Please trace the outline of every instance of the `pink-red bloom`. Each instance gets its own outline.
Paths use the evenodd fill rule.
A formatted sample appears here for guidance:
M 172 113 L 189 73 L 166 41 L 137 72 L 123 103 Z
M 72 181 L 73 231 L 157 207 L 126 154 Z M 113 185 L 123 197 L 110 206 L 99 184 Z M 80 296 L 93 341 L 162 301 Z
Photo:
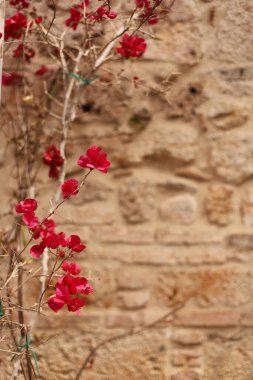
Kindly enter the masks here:
M 71 250 L 75 252 L 80 252 L 82 251 L 87 247 L 83 244 L 81 244 L 81 240 L 79 236 L 77 235 L 71 235 L 67 240 L 66 238 L 67 244 L 67 245 Z
M 10 0 L 10 5 L 14 6 L 20 8 L 18 9 L 28 8 L 30 4 L 28 1 L 24 0 Z
M 121 48 L 117 48 L 117 52 L 125 58 L 127 59 L 131 57 L 135 57 L 140 58 L 144 53 L 146 49 L 147 45 L 145 39 L 142 38 L 137 36 L 131 36 L 126 33 L 127 34 L 124 34 L 122 39 L 118 42 L 121 44 Z
M 39 259 L 42 255 L 44 251 L 45 247 L 43 243 L 41 243 L 37 245 L 33 245 L 30 249 L 30 255 L 35 258 Z
M 117 12 L 112 10 L 110 12 L 106 6 L 102 5 L 94 12 L 88 13 L 87 16 L 90 19 L 99 22 L 101 22 L 106 19 L 113 19 L 117 17 Z
M 37 209 L 37 202 L 36 200 L 31 198 L 28 198 L 23 201 L 22 201 L 15 206 L 15 209 L 17 213 L 25 213 L 30 211 L 34 211 L 33 212 Z
M 64 271 L 69 272 L 57 279 L 55 295 L 49 298 L 48 305 L 54 312 L 58 312 L 65 304 L 69 311 L 75 312 L 78 314 L 80 313 L 80 309 L 85 305 L 85 298 L 81 297 L 81 295 L 88 295 L 93 290 L 88 281 L 85 277 L 75 277 L 69 273 L 72 264 L 73 271 L 78 273 L 72 273 L 77 274 L 79 273 L 79 267 L 74 263 L 71 264 L 65 263 L 62 264 Z
M 26 16 L 20 12 L 16 12 L 12 17 L 6 19 L 5 22 L 5 28 L 4 32 L 6 42 L 7 41 L 11 38 L 14 39 L 18 39 L 22 36 L 23 30 L 27 28 L 28 24 L 28 21 Z
M 39 221 L 37 217 L 36 217 L 34 212 L 32 211 L 28 211 L 23 215 L 22 219 L 24 222 L 28 227 L 30 229 L 37 227 L 39 225 Z
M 17 48 L 13 51 L 13 57 L 16 58 L 22 58 L 24 57 L 27 62 L 30 63 L 32 58 L 35 56 L 35 52 L 34 49 L 30 48 L 22 43 L 20 44 L 19 44 Z
M 102 149 L 102 148 L 94 146 L 92 146 L 87 150 L 86 155 L 84 155 L 80 156 L 77 162 L 77 163 L 80 167 L 85 168 L 96 169 L 104 173 L 107 173 L 108 169 L 109 168 L 111 164 L 109 160 L 107 160 L 107 155 Z
M 64 198 L 68 198 L 68 197 L 77 195 L 79 191 L 78 186 L 79 188 L 79 184 L 77 180 L 75 179 L 68 179 L 61 185 L 61 189 L 63 193 Z
M 35 72 L 34 74 L 37 76 L 42 76 L 49 72 L 50 71 L 48 67 L 44 65 L 41 65 Z
M 69 13 L 70 11 L 70 16 L 65 22 L 66 25 L 74 30 L 76 30 L 79 24 L 82 20 L 84 15 L 83 13 L 84 5 L 83 3 L 78 3 L 70 8 Z M 89 4 L 89 0 L 85 0 L 85 6 L 87 7 Z
M 55 145 L 51 145 L 43 155 L 43 159 L 44 163 L 50 167 L 49 174 L 50 177 L 53 178 L 58 178 L 59 173 L 58 168 L 62 166 L 64 162 L 63 158 L 62 158 L 59 150 Z

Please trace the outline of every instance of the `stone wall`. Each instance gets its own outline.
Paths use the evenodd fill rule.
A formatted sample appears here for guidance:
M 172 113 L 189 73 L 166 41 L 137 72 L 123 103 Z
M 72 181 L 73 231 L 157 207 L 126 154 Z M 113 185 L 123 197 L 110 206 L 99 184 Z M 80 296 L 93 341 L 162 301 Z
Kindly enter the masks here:
M 75 160 L 91 143 L 104 146 L 113 164 L 109 174 L 95 173 L 89 180 L 86 190 L 57 216 L 59 224 L 64 224 L 68 233 L 78 232 L 88 244 L 88 252 L 81 255 L 80 262 L 93 283 L 95 291 L 81 317 L 67 315 L 62 311 L 52 318 L 42 317 L 34 335 L 35 342 L 42 338 L 45 343 L 37 348 L 42 377 L 46 380 L 72 380 L 90 348 L 103 339 L 156 320 L 179 302 L 188 300 L 185 306 L 172 317 L 140 334 L 107 344 L 97 352 L 96 360 L 80 378 L 87 380 L 169 380 L 225 379 L 248 380 L 253 379 L 253 275 L 252 263 L 253 233 L 253 141 L 252 118 L 253 84 L 253 0 L 178 0 L 168 19 L 158 31 L 158 41 L 150 42 L 145 59 L 134 65 L 129 62 L 115 64 L 115 73 L 124 69 L 124 75 L 138 75 L 159 88 L 169 86 L 170 90 L 166 100 L 163 94 L 152 90 L 143 98 L 143 90 L 125 84 L 99 93 L 92 86 L 81 94 L 83 101 L 83 110 L 73 125 L 68 149 L 69 173 L 76 171 Z M 38 198 L 48 206 L 48 195 L 53 186 L 44 181 Z M 114 73 L 106 73 L 102 79 L 110 80 Z

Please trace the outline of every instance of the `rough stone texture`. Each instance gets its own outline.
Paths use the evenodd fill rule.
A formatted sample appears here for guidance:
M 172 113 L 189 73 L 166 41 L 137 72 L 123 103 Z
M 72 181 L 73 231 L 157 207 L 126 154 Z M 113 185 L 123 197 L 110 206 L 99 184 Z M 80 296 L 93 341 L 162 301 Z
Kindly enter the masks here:
M 252 163 L 253 157 L 253 136 L 252 132 L 243 131 L 241 130 L 236 130 L 214 135 L 211 136 L 210 141 L 211 164 L 213 169 L 217 174 L 218 176 L 227 181 L 232 183 L 239 184 L 248 179 L 253 175 L 253 167 Z
M 178 195 L 166 200 L 160 207 L 159 213 L 162 220 L 178 224 L 183 224 L 185 225 L 192 224 L 196 218 L 197 205 L 196 200 L 193 196 L 185 194 L 187 195 Z
M 252 188 L 249 188 L 243 193 L 241 203 L 241 209 L 243 224 L 244 222 L 245 226 L 252 226 L 253 224 L 253 192 Z
M 129 223 L 142 223 L 150 219 L 152 215 L 152 211 L 154 207 L 154 193 L 153 189 L 149 184 L 142 181 L 136 178 L 126 180 L 120 189 L 119 193 L 119 197 L 120 207 L 123 215 Z
M 79 317 L 62 311 L 54 315 L 46 309 L 33 334 L 34 344 L 43 380 L 74 380 L 89 350 L 104 339 L 150 324 L 166 315 L 165 321 L 160 321 L 155 327 L 144 329 L 141 333 L 108 343 L 98 350 L 94 361 L 84 373 L 81 380 L 253 380 L 253 271 L 252 260 L 253 238 L 253 116 L 251 111 L 253 100 L 253 4 L 251 0 L 176 0 L 175 7 L 160 25 L 150 27 L 149 34 L 158 37 L 153 41 L 147 34 L 149 51 L 139 62 L 128 61 L 118 62 L 106 72 L 100 71 L 98 77 L 107 87 L 87 86 L 80 89 L 80 107 L 77 120 L 73 123 L 67 149 L 69 177 L 82 176 L 76 168 L 76 159 L 91 144 L 101 145 L 107 152 L 113 168 L 106 175 L 93 171 L 86 188 L 63 209 L 57 210 L 56 220 L 67 233 L 79 233 L 88 246 L 87 252 L 78 256 L 78 262 L 96 289 Z M 54 186 L 45 175 L 40 181 L 37 191 L 42 217 L 50 206 Z M 1 234 L 8 223 L 9 197 L 14 183 L 2 180 Z M 149 96 L 122 79 L 122 73 L 128 78 L 139 75 Z M 14 168 L 3 153 L 4 161 L 0 166 L 1 178 L 7 178 Z M 0 379 L 10 380 L 10 373 L 5 370 L 5 358 L 2 354 L 0 362 Z M 167 315 L 179 301 L 187 303 L 173 315 Z M 35 284 L 30 290 L 33 305 L 37 292 Z M 0 139 L 0 152 L 5 152 L 5 142 Z M 120 78 L 116 86 L 111 85 L 115 78 Z M 167 89 L 166 98 L 161 93 Z
M 220 225 L 227 225 L 231 221 L 233 214 L 233 188 L 229 186 L 225 185 L 218 184 L 216 185 L 211 185 L 208 189 L 206 197 L 205 204 L 207 215 L 210 222 Z

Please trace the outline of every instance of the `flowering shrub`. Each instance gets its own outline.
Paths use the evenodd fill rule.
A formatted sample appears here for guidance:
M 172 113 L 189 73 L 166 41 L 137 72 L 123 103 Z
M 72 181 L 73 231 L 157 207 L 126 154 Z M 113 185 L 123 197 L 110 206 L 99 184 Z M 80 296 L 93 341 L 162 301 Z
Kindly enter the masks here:
M 155 34 L 155 26 L 163 15 L 170 11 L 170 7 L 165 0 L 133 0 L 115 3 L 109 0 L 84 0 L 70 4 L 68 8 L 59 6 L 58 2 L 43 2 L 28 0 L 9 0 L 5 10 L 6 15 L 4 25 L 0 31 L 0 43 L 3 47 L 3 54 L 0 58 L 1 82 L 3 86 L 2 129 L 12 150 L 14 161 L 13 175 L 16 181 L 16 190 L 13 194 L 18 201 L 15 208 L 12 227 L 5 234 L 2 242 L 7 263 L 6 278 L 1 290 L 5 295 L 0 303 L 0 310 L 3 314 L 10 332 L 10 341 L 7 351 L 19 353 L 13 357 L 13 379 L 20 368 L 25 379 L 32 378 L 33 368 L 31 361 L 32 354 L 29 345 L 21 345 L 18 341 L 30 341 L 30 335 L 36 320 L 45 306 L 56 313 L 62 309 L 79 314 L 81 309 L 85 306 L 86 298 L 93 290 L 88 278 L 81 275 L 81 269 L 75 260 L 83 255 L 86 247 L 80 236 L 59 230 L 54 218 L 56 211 L 73 197 L 78 197 L 87 178 L 94 169 L 106 174 L 111 164 L 102 148 L 93 145 L 77 159 L 76 172 L 81 170 L 84 174 L 81 180 L 72 177 L 76 175 L 69 172 L 68 163 L 69 151 L 73 148 L 69 142 L 69 131 L 74 121 L 87 106 L 83 103 L 83 96 L 92 87 L 96 98 L 96 90 L 103 92 L 114 85 L 113 81 L 106 82 L 103 76 L 106 71 L 113 76 L 110 64 L 124 60 L 126 64 L 145 58 L 145 53 L 149 46 L 146 38 Z M 48 167 L 48 177 L 58 182 L 57 190 L 51 202 L 52 205 L 46 217 L 40 218 L 37 196 L 41 183 L 40 169 L 43 164 Z M 32 274 L 31 278 L 35 279 L 39 276 L 39 292 L 36 303 L 28 307 L 24 307 L 24 284 L 29 283 L 30 277 L 23 280 L 23 276 L 30 274 L 31 260 L 40 263 L 39 275 Z M 148 85 L 131 70 L 130 77 L 119 74 L 120 80 L 125 80 L 131 88 L 147 90 Z M 19 328 L 19 337 L 13 335 L 13 324 Z M 145 24 L 150 29 L 147 34 L 144 29 Z M 50 293 L 54 283 L 54 294 Z M 35 311 L 31 317 L 29 311 Z M 54 186 L 54 181 L 48 181 Z

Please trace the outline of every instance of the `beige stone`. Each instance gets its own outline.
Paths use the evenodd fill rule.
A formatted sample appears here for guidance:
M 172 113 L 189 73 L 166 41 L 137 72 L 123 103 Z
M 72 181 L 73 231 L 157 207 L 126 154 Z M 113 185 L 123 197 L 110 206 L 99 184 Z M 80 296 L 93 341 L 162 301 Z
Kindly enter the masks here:
M 205 202 L 205 206 L 208 218 L 210 222 L 217 224 L 222 226 L 230 223 L 233 216 L 233 188 L 227 185 L 219 184 L 209 186 L 207 192 Z
M 147 305 L 150 298 L 150 292 L 147 290 L 141 290 L 139 291 L 126 291 L 122 292 L 122 291 L 118 293 L 118 304 L 121 308 L 129 310 L 133 309 L 139 309 L 143 308 Z
M 220 99 L 218 100 L 211 100 L 205 103 L 197 109 L 197 113 L 199 116 L 201 124 L 206 128 L 215 127 L 218 129 L 222 129 L 226 130 L 242 126 L 249 118 L 249 111 L 245 105 L 238 103 L 225 101 Z
M 248 226 L 252 226 L 253 224 L 253 189 L 249 188 L 243 194 L 241 202 L 241 210 L 242 218 L 244 225 Z
M 119 190 L 119 199 L 120 207 L 121 211 L 127 222 L 132 223 L 142 223 L 149 220 L 152 215 L 152 211 L 154 208 L 154 190 L 151 185 L 144 181 L 142 181 L 136 178 L 131 178 L 128 180 L 126 180 Z
M 185 329 L 175 329 L 172 334 L 172 341 L 179 345 L 188 346 L 201 344 L 205 339 L 205 335 L 202 331 Z
M 252 163 L 253 157 L 253 133 L 240 130 L 232 130 L 234 131 L 225 132 L 210 136 L 211 160 L 212 168 L 219 177 L 231 183 L 239 184 L 249 178 L 253 175 L 253 167 Z
M 191 224 L 195 221 L 197 214 L 197 205 L 196 198 L 188 194 L 184 194 L 180 195 L 177 195 L 168 199 L 162 203 L 159 209 L 159 213 L 162 220 L 166 220 L 180 224 L 186 225 Z
M 189 350 L 184 349 L 173 350 L 171 361 L 172 361 L 172 365 L 178 367 L 199 367 L 201 364 L 201 359 L 200 357 L 202 352 L 200 350 L 192 349 L 187 349 Z

